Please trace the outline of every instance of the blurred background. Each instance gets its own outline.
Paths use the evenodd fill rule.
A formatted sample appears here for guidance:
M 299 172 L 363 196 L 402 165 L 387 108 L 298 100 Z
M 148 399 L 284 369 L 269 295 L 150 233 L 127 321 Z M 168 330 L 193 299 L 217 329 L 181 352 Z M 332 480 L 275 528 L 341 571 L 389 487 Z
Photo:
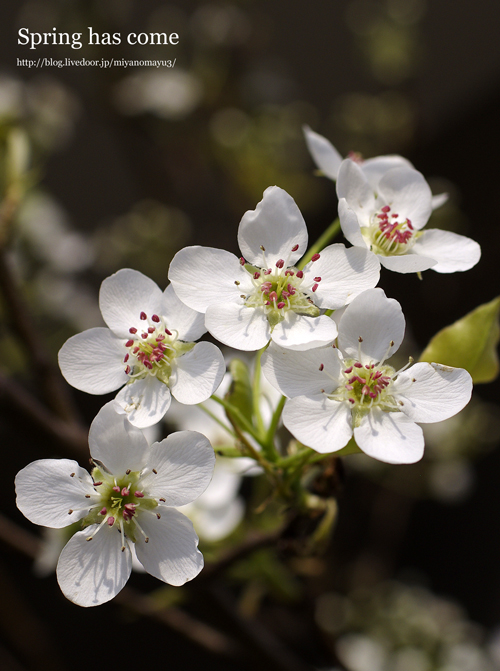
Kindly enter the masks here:
M 482 245 L 482 261 L 470 272 L 443 276 L 428 270 L 422 279 L 382 271 L 381 286 L 402 304 L 407 321 L 406 355 L 418 356 L 435 332 L 498 295 L 500 143 L 500 7 L 495 0 L 456 3 L 451 0 L 235 0 L 231 2 L 131 0 L 20 0 L 0 8 L 0 184 L 3 208 L 14 202 L 12 222 L 0 231 L 31 324 L 33 341 L 26 342 L 21 325 L 12 322 L 8 300 L 0 304 L 0 436 L 3 455 L 2 522 L 0 526 L 0 668 L 5 669 L 85 669 L 96 663 L 166 664 L 173 671 L 204 664 L 213 669 L 314 669 L 342 671 L 486 671 L 500 669 L 500 398 L 498 382 L 477 386 L 471 404 L 460 416 L 429 428 L 425 460 L 413 466 L 390 467 L 358 455 L 343 460 L 338 502 L 338 519 L 332 541 L 322 552 L 305 552 L 308 529 L 288 529 L 288 544 L 272 543 L 235 561 L 201 583 L 185 590 L 165 590 L 150 576 L 133 575 L 129 596 L 88 612 L 66 601 L 57 588 L 51 560 L 34 572 L 33 556 L 41 556 L 35 530 L 15 508 L 13 481 L 16 472 L 36 457 L 66 455 L 49 431 L 44 432 L 10 395 L 25 390 L 42 401 L 44 393 L 26 349 L 44 349 L 53 367 L 58 350 L 69 335 L 102 323 L 96 301 L 101 280 L 123 266 L 141 270 L 164 288 L 171 256 L 187 243 L 221 247 L 238 254 L 236 232 L 244 211 L 255 208 L 265 188 L 276 183 L 292 195 L 303 212 L 313 242 L 336 216 L 335 183 L 316 175 L 301 132 L 304 123 L 330 139 L 343 156 L 352 150 L 366 157 L 390 153 L 404 154 L 426 177 L 435 193 L 449 192 L 449 201 L 433 214 L 430 224 L 472 237 Z M 236 477 L 229 498 L 240 503 L 231 524 L 200 543 L 208 561 L 217 559 L 256 530 L 273 530 L 280 511 L 263 505 L 268 493 L 259 478 Z M 18 59 L 176 59 L 174 68 L 18 67 Z M 33 32 L 83 32 L 82 49 L 47 44 L 34 50 L 16 43 L 21 26 Z M 180 39 L 176 46 L 129 45 L 124 38 L 129 32 L 177 32 Z M 66 386 L 65 392 L 87 426 L 107 398 L 88 397 Z M 87 27 L 99 33 L 121 33 L 121 45 L 87 45 Z M 12 189 L 12 173 L 21 175 Z

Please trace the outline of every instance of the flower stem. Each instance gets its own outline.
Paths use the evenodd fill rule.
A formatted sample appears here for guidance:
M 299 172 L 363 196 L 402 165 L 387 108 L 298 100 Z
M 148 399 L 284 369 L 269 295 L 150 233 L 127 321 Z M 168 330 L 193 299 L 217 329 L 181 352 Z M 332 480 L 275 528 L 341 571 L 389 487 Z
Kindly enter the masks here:
M 257 352 L 255 362 L 252 390 L 253 398 L 253 411 L 257 430 L 261 436 L 265 436 L 265 429 L 260 408 L 260 391 L 261 369 L 261 357 L 266 348 L 265 347 Z
M 309 249 L 297 265 L 297 269 L 303 269 L 305 266 L 311 259 L 313 255 L 319 252 L 337 235 L 340 230 L 340 223 L 339 218 L 336 218 L 313 245 Z

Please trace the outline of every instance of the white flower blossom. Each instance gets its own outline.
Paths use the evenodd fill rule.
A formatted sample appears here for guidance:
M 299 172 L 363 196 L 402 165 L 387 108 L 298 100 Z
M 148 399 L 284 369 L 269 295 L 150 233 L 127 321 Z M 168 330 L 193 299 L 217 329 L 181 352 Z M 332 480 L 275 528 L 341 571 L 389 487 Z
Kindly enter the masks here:
M 343 158 L 329 140 L 312 130 L 307 126 L 303 126 L 303 130 L 308 148 L 312 157 L 322 174 L 334 181 L 337 181 L 340 168 Z M 375 189 L 383 175 L 389 170 L 396 167 L 414 167 L 410 161 L 399 155 L 385 155 L 364 159 L 358 153 L 350 152 L 348 157 L 357 163 L 371 186 Z M 436 209 L 444 204 L 448 199 L 448 194 L 444 193 L 432 197 L 432 210 Z
M 379 262 L 365 249 L 354 248 L 346 250 L 342 244 L 329 245 L 319 254 L 315 254 L 303 270 L 297 270 L 295 263 L 306 253 L 308 238 L 306 224 L 295 202 L 284 190 L 274 186 L 267 189 L 256 209 L 245 213 L 239 225 L 238 242 L 243 255 L 241 259 L 224 250 L 197 246 L 184 248 L 174 258 L 169 269 L 169 278 L 179 298 L 191 308 L 205 313 L 205 323 L 209 332 L 223 343 L 237 349 L 250 351 L 262 348 L 271 339 L 285 348 L 306 349 L 330 342 L 336 337 L 336 325 L 320 310 L 340 308 L 360 292 L 376 284 L 379 277 Z
M 32 462 L 16 475 L 17 506 L 32 523 L 53 528 L 63 528 L 81 519 L 83 529 L 72 536 L 61 552 L 57 566 L 57 579 L 65 597 L 84 607 L 99 605 L 113 598 L 126 584 L 132 569 L 132 543 L 138 559 L 148 573 L 171 585 L 181 585 L 195 577 L 203 568 L 203 557 L 197 548 L 198 539 L 190 521 L 174 508 L 192 501 L 205 490 L 211 479 L 215 457 L 209 441 L 199 433 L 190 431 L 177 432 L 150 446 L 141 431 L 130 424 L 124 415 L 116 413 L 112 402 L 104 406 L 91 425 L 89 443 L 94 467 L 91 475 L 74 461 L 66 459 L 43 459 Z
M 399 303 L 386 297 L 382 289 L 371 289 L 356 297 L 345 310 L 339 322 L 338 348 L 323 347 L 305 352 L 293 352 L 271 345 L 263 357 L 263 371 L 270 382 L 289 398 L 283 412 L 283 423 L 299 441 L 321 453 L 335 452 L 345 447 L 353 435 L 358 447 L 371 457 L 390 463 L 414 463 L 423 456 L 424 442 L 422 429 L 414 422 L 429 423 L 441 421 L 459 412 L 469 401 L 472 389 L 472 379 L 466 370 L 422 362 L 397 371 L 385 362 L 399 347 L 404 337 L 405 321 Z
M 171 402 L 171 392 L 178 401 L 189 405 L 202 402 L 209 398 L 221 382 L 225 371 L 223 356 L 214 344 L 206 342 L 194 343 L 206 330 L 203 315 L 190 309 L 178 299 L 172 287 L 168 286 L 163 293 L 153 281 L 136 270 L 122 269 L 102 282 L 99 298 L 101 311 L 108 328 L 96 327 L 75 335 L 64 344 L 59 353 L 59 365 L 66 380 L 77 389 L 93 394 L 105 394 L 124 386 L 115 399 L 127 414 L 129 420 L 137 427 L 144 428 L 156 423 L 166 414 Z
M 363 170 L 353 160 L 347 159 L 342 162 L 338 175 L 337 190 L 339 201 L 339 218 L 344 235 L 351 244 L 374 252 L 384 267 L 399 273 L 420 272 L 430 268 L 441 273 L 448 273 L 468 270 L 478 262 L 481 254 L 479 244 L 466 237 L 452 232 L 437 229 L 421 230 L 427 222 L 432 211 L 432 196 L 430 188 L 421 173 L 411 167 L 394 167 L 381 174 L 377 183 L 372 184 Z

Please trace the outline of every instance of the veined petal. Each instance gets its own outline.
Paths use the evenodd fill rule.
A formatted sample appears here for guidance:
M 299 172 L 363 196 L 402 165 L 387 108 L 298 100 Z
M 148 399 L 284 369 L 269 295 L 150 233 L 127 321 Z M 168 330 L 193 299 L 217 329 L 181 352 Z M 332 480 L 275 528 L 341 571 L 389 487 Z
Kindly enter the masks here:
M 345 198 L 350 209 L 354 211 L 357 216 L 360 226 L 364 226 L 368 225 L 371 214 L 375 211 L 377 204 L 374 191 L 368 182 L 360 166 L 349 159 L 345 159 L 340 166 L 337 183 L 337 193 L 339 200 Z
M 128 338 L 130 327 L 141 328 L 145 322 L 140 320 L 140 312 L 145 312 L 148 317 L 160 311 L 162 292 L 155 282 L 140 272 L 132 269 L 122 269 L 107 278 L 102 282 L 99 297 L 99 304 L 104 320 L 111 330 L 120 338 Z
M 424 448 L 423 430 L 402 412 L 385 412 L 375 406 L 362 420 L 360 426 L 354 429 L 354 437 L 360 449 L 368 455 L 383 462 L 395 464 L 405 464 L 414 463 L 422 459 Z
M 397 167 L 405 167 L 414 168 L 410 161 L 399 155 L 386 155 L 384 156 L 373 157 L 363 161 L 360 166 L 368 182 L 374 191 L 378 192 L 378 185 L 382 177 L 387 171 Z
M 124 384 L 128 379 L 123 361 L 126 353 L 125 341 L 118 338 L 106 327 L 97 327 L 85 331 L 69 338 L 64 344 L 58 354 L 59 365 L 62 373 L 69 384 L 82 391 L 93 394 L 104 394 L 115 390 Z
M 249 293 L 253 287 L 250 274 L 245 270 L 236 256 L 224 250 L 199 246 L 185 247 L 175 255 L 170 265 L 169 278 L 177 295 L 181 301 L 194 310 L 205 313 L 209 305 L 216 304 L 223 304 L 227 302 L 238 302 L 239 295 Z M 237 280 L 241 285 L 234 284 Z
M 195 500 L 205 491 L 211 480 L 215 464 L 215 453 L 208 439 L 200 433 L 193 431 L 182 431 L 171 434 L 165 439 L 152 445 L 147 472 L 141 479 L 140 486 L 154 498 L 163 498 L 165 506 L 178 506 L 187 504 Z
M 135 381 L 125 386 L 116 396 L 115 400 L 127 414 L 128 421 L 136 427 L 141 428 L 145 428 L 153 425 L 160 421 L 168 410 L 171 400 L 171 396 L 169 387 L 154 376 L 149 375 L 146 377 Z
M 145 465 L 149 452 L 149 446 L 142 432 L 128 421 L 127 416 L 116 411 L 116 401 L 112 401 L 103 406 L 91 424 L 89 435 L 89 445 L 92 458 L 101 462 L 112 474 L 119 475 L 125 473 L 127 469 L 134 471 L 140 471 Z
M 346 199 L 344 198 L 340 198 L 338 208 L 340 224 L 345 237 L 352 245 L 363 248 L 367 248 L 367 244 L 362 235 L 359 221 L 355 212 L 350 208 Z
M 141 516 L 140 524 L 149 539 L 148 543 L 140 536 L 136 544 L 137 557 L 148 573 L 161 580 L 172 585 L 179 586 L 197 576 L 204 566 L 203 557 L 197 548 L 198 538 L 189 519 L 176 510 L 162 506 L 157 509 L 161 516 L 159 520 L 154 513 Z
M 387 256 L 378 255 L 380 263 L 389 270 L 401 273 L 421 272 L 435 266 L 437 262 L 433 259 L 418 253 L 417 243 L 409 252 L 403 255 Z
M 430 188 L 422 174 L 413 168 L 402 167 L 392 169 L 385 173 L 379 183 L 378 192 L 382 201 L 387 204 L 402 217 L 408 217 L 411 221 L 413 228 L 418 231 L 426 224 L 432 211 L 432 194 Z
M 208 342 L 201 342 L 196 344 L 194 348 L 182 356 L 175 359 L 169 383 L 172 395 L 180 402 L 190 405 L 200 403 L 208 399 L 216 390 L 222 381 L 226 368 L 223 356 L 217 346 Z
M 165 319 L 168 328 L 176 330 L 180 339 L 187 342 L 191 342 L 199 339 L 206 331 L 204 316 L 201 312 L 197 312 L 189 307 L 178 298 L 171 283 L 165 290 L 162 297 L 161 314 Z
M 481 250 L 479 244 L 470 238 L 448 231 L 434 229 L 430 229 L 423 232 L 415 244 L 414 249 L 415 253 L 421 254 L 435 259 L 438 262 L 431 268 L 440 273 L 448 273 L 468 270 L 478 263 L 481 255 Z
M 394 382 L 392 387 L 394 398 L 404 403 L 400 410 L 414 421 L 425 423 L 439 422 L 455 415 L 469 402 L 472 391 L 472 378 L 466 370 L 459 368 L 454 368 L 433 363 L 420 362 L 400 374 Z
M 337 350 L 330 347 L 319 347 L 303 352 L 299 352 L 279 347 L 272 342 L 262 356 L 262 370 L 267 380 L 284 395 L 290 398 L 306 395 L 319 395 L 324 390 L 329 393 L 337 387 L 336 380 L 340 377 L 341 363 Z
M 76 461 L 65 459 L 41 459 L 31 463 L 18 473 L 15 480 L 17 498 L 16 502 L 19 509 L 32 523 L 53 528 L 63 528 L 84 517 L 92 505 L 92 499 L 85 499 L 86 495 L 96 495 L 92 479 L 87 471 L 79 466 Z
M 322 173 L 327 177 L 335 181 L 337 178 L 339 169 L 343 159 L 342 157 L 332 144 L 324 137 L 311 130 L 308 125 L 304 125 L 303 130 L 308 148 L 316 164 Z
M 73 535 L 61 552 L 57 567 L 57 577 L 61 590 L 68 599 L 78 605 L 88 607 L 100 605 L 110 600 L 119 593 L 126 583 L 132 570 L 132 560 L 130 548 L 126 547 L 122 552 L 122 536 L 115 527 L 111 528 L 106 525 L 97 532 L 90 542 L 86 540 L 99 526 L 93 525 Z
M 380 270 L 380 265 L 376 255 L 360 247 L 345 248 L 343 244 L 332 244 L 321 251 L 319 260 L 309 264 L 304 271 L 305 282 L 313 284 L 315 275 L 321 277 L 314 298 L 315 303 L 319 308 L 334 309 L 342 307 L 360 293 L 375 286 L 379 280 Z
M 396 300 L 387 298 L 382 289 L 374 288 L 366 291 L 356 297 L 346 309 L 340 321 L 338 342 L 340 350 L 348 357 L 358 359 L 358 353 L 361 353 L 360 363 L 367 364 L 373 362 L 379 362 L 391 356 L 399 347 L 403 339 L 405 330 L 405 321 L 400 304 Z
M 262 311 L 254 308 L 248 308 L 241 304 L 228 302 L 221 304 L 209 306 L 206 313 L 206 326 L 210 333 L 222 343 L 239 350 L 252 351 L 260 349 L 269 341 L 271 334 L 268 319 Z
M 302 443 L 321 453 L 335 452 L 343 448 L 348 442 L 352 435 L 352 424 L 350 408 L 343 402 L 330 400 L 324 395 L 316 395 L 312 396 L 298 396 L 287 401 L 283 413 L 283 420 L 284 424 L 294 436 Z
M 307 350 L 330 343 L 337 337 L 337 327 L 334 321 L 329 317 L 325 315 L 321 315 L 317 317 L 311 317 L 288 311 L 285 315 L 284 320 L 278 323 L 274 328 L 271 335 L 273 342 L 280 346 L 299 351 Z
M 243 216 L 238 229 L 238 243 L 243 256 L 249 263 L 258 267 L 264 267 L 262 246 L 264 247 L 267 267 L 274 266 L 278 260 L 289 261 L 287 266 L 293 266 L 306 252 L 308 239 L 307 228 L 301 212 L 292 197 L 286 191 L 276 186 L 266 188 L 262 199 L 258 204 L 255 210 L 249 210 Z M 298 245 L 298 249 L 292 253 L 292 248 Z

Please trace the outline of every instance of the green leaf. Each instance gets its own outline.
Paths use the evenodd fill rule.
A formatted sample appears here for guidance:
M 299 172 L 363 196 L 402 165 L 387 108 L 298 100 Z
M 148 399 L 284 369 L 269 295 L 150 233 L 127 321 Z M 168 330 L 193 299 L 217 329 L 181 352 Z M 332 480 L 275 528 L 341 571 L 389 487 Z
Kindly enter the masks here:
M 253 417 L 253 399 L 252 386 L 248 366 L 241 360 L 236 358 L 231 360 L 229 365 L 229 369 L 232 379 L 231 385 L 229 390 L 224 399 L 236 407 L 249 422 L 252 423 Z
M 420 361 L 441 363 L 448 366 L 464 368 L 470 373 L 475 383 L 484 383 L 493 381 L 497 376 L 499 369 L 499 362 L 496 349 L 500 336 L 499 316 L 500 310 L 500 296 L 488 303 L 481 305 L 450 326 L 444 328 L 433 337 L 420 357 Z

